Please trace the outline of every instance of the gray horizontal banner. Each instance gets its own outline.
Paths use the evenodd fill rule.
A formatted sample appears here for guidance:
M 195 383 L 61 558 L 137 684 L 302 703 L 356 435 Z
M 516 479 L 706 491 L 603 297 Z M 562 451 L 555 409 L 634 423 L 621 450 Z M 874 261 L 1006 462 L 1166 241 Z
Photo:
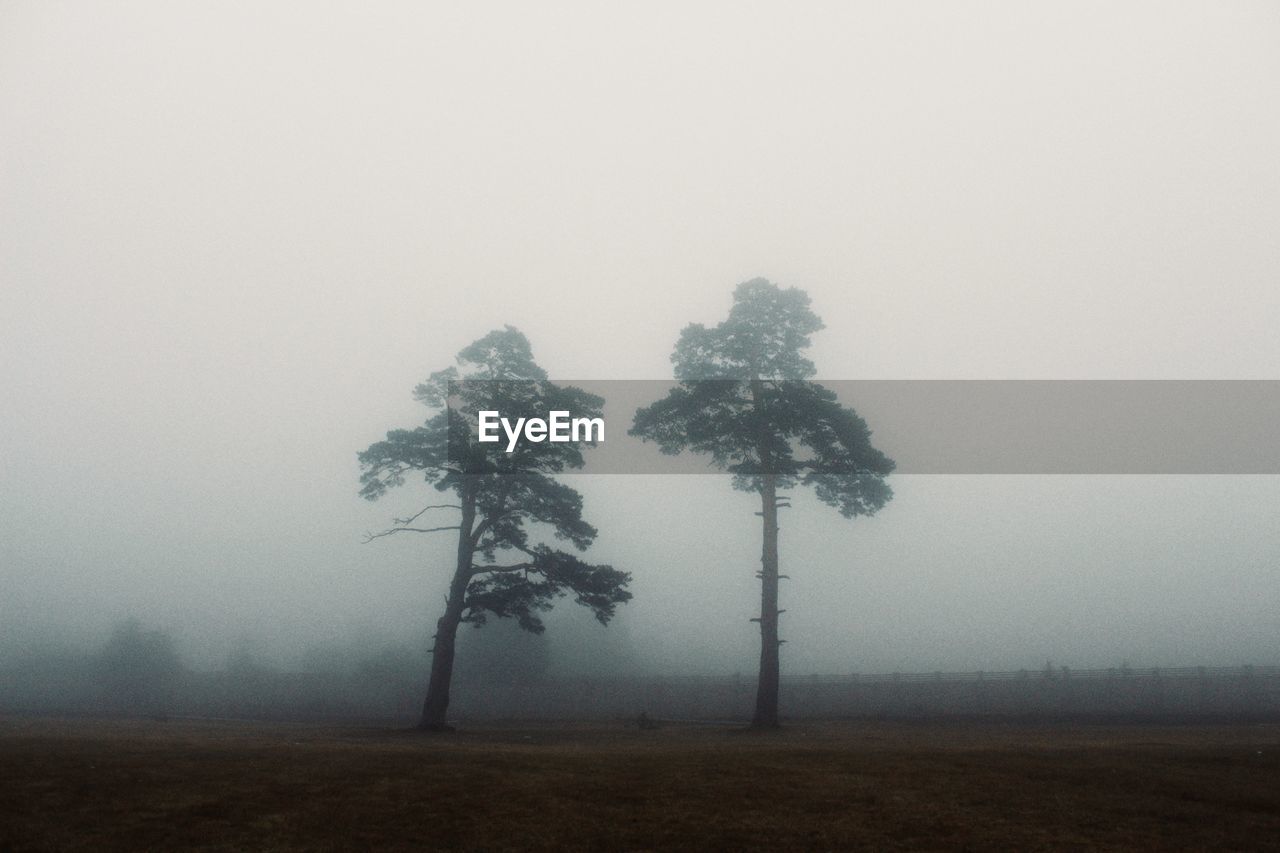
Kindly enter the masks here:
M 816 380 L 867 422 L 874 446 L 895 461 L 897 474 L 1280 474 L 1280 381 L 1264 380 Z M 578 388 L 603 398 L 603 441 L 584 449 L 582 474 L 717 474 L 708 457 L 692 453 L 665 456 L 656 445 L 628 435 L 636 411 L 666 396 L 678 384 L 673 380 L 553 380 L 555 385 Z M 505 435 L 492 451 L 502 453 L 507 445 Z M 474 423 L 479 413 L 463 411 Z

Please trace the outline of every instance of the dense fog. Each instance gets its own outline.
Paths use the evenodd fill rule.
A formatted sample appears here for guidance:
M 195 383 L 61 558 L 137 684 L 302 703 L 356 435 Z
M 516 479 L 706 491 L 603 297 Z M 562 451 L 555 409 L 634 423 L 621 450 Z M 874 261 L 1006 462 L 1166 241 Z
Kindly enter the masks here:
M 360 499 L 356 451 L 424 418 L 411 389 L 492 328 L 517 325 L 552 378 L 666 379 L 679 330 L 724 317 L 735 285 L 758 275 L 807 292 L 825 325 L 810 351 L 821 379 L 1274 379 L 1280 372 L 1280 158 L 1278 7 L 1268 3 L 1001 4 L 991 17 L 954 4 L 654 5 L 603 15 L 594 4 L 450 6 L 9 2 L 0 9 L 0 624 L 0 665 L 88 658 L 109 672 L 113 641 L 191 671 L 391 671 L 423 675 L 454 547 L 446 536 L 362 537 L 428 502 L 428 489 L 413 481 L 375 504 Z M 783 671 L 786 675 L 1121 667 L 1280 665 L 1280 476 L 938 476 L 892 475 L 893 501 L 876 516 L 847 520 L 799 488 L 781 521 Z M 538 639 L 501 625 L 462 629 L 458 677 L 477 659 L 507 675 L 751 675 L 758 657 L 760 504 L 721 476 L 569 476 L 599 534 L 589 557 L 632 573 L 632 599 L 607 629 L 565 598 Z

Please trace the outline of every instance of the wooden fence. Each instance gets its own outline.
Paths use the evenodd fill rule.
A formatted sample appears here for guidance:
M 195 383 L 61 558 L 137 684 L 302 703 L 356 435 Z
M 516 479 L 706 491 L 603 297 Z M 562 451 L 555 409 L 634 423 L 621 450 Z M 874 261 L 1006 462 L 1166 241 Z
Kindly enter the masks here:
M 799 718 L 974 716 L 1099 716 L 1280 717 L 1280 667 L 1215 667 L 1072 669 L 1063 667 L 1037 670 L 913 673 L 823 674 L 783 677 L 781 692 L 784 714 Z M 458 714 L 472 717 L 591 718 L 636 716 L 642 710 L 650 716 L 680 719 L 743 719 L 753 706 L 755 679 L 736 675 L 603 679 L 567 679 L 507 685 L 462 685 L 456 695 Z

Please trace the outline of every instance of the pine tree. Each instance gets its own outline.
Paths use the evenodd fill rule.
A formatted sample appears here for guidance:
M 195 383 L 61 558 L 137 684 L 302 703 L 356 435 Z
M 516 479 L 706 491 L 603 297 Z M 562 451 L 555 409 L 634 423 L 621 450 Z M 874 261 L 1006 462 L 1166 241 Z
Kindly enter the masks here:
M 458 366 L 439 371 L 414 390 L 414 397 L 434 411 L 419 428 L 393 431 L 359 454 L 363 497 L 374 501 L 413 474 L 454 500 L 430 504 L 369 539 L 399 533 L 454 533 L 457 537 L 456 559 L 444 611 L 436 623 L 430 678 L 419 728 L 445 731 L 458 628 L 463 622 L 482 626 L 488 617 L 514 618 L 524 630 L 539 634 L 545 629 L 540 614 L 550 609 L 556 599 L 570 594 L 606 625 L 619 605 L 629 600 L 629 574 L 605 565 L 591 565 L 575 555 L 532 540 L 528 525 L 538 524 L 582 551 L 592 543 L 598 531 L 582 518 L 582 496 L 554 478 L 555 474 L 583 466 L 582 448 L 575 443 L 524 442 L 511 454 L 500 444 L 477 442 L 476 413 L 486 409 L 512 417 L 546 417 L 549 411 L 564 410 L 586 417 L 601 417 L 602 399 L 579 389 L 554 385 L 534 360 L 527 338 L 510 325 L 475 342 L 458 353 Z M 437 511 L 456 512 L 457 524 L 437 525 L 421 521 Z
M 812 487 L 817 497 L 848 518 L 876 513 L 893 495 L 885 480 L 895 464 L 871 444 L 867 424 L 852 410 L 840 404 L 834 392 L 810 380 L 816 368 L 804 354 L 813 333 L 823 328 L 803 290 L 783 289 L 761 278 L 738 285 L 728 319 L 713 328 L 694 323 L 683 329 L 672 357 L 678 384 L 666 397 L 637 412 L 630 434 L 656 442 L 665 453 L 691 451 L 710 455 L 716 465 L 734 475 L 734 487 L 760 494 L 763 535 L 761 566 L 760 667 L 753 727 L 772 728 L 779 726 L 779 606 L 778 509 L 790 506 L 782 491 L 800 485 Z

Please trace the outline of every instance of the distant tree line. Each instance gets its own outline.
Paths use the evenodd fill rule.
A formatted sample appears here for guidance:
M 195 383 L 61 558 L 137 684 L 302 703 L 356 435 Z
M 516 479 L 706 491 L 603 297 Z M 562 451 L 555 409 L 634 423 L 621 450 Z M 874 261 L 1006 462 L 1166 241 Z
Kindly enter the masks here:
M 50 713 L 140 715 L 158 719 L 184 716 L 278 720 L 408 721 L 421 715 L 422 649 L 364 639 L 315 646 L 285 666 L 236 648 L 220 667 L 195 669 L 183 661 L 173 634 L 133 619 L 117 624 L 96 648 L 77 648 L 56 640 L 11 647 L 0 661 L 0 713 Z M 1140 668 L 1121 662 L 1104 670 L 1050 666 L 1009 671 L 790 675 L 780 680 L 782 698 L 811 718 L 882 717 L 888 719 L 974 715 L 1005 717 L 1274 721 L 1280 716 L 1280 666 Z M 737 719 L 759 689 L 755 678 L 738 676 L 652 674 L 628 665 L 625 647 L 608 649 L 595 671 L 560 667 L 545 635 L 528 634 L 512 619 L 461 634 L 455 678 L 465 686 L 456 708 L 467 719 L 586 719 L 635 721 L 637 708 L 648 710 L 652 722 L 675 719 Z

